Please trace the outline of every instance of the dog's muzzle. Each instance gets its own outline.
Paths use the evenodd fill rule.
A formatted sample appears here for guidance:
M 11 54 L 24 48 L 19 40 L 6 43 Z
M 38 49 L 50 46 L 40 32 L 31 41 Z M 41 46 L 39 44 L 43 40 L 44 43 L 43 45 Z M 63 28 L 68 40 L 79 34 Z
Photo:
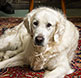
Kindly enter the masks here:
M 35 45 L 37 45 L 42 46 L 44 41 L 44 37 L 39 35 L 40 36 L 35 37 Z

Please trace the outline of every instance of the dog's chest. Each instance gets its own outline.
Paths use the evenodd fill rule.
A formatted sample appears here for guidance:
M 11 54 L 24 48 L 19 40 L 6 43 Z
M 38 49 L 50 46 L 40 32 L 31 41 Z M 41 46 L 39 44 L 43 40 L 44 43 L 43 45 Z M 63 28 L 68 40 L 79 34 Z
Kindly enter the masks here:
M 53 49 L 54 48 L 48 45 L 44 48 L 38 47 L 34 47 L 34 49 L 33 53 L 31 57 L 31 63 L 30 64 L 34 71 L 35 70 L 40 70 L 44 68 L 45 68 L 46 65 L 50 60 L 51 59 L 57 56 L 59 54 Z

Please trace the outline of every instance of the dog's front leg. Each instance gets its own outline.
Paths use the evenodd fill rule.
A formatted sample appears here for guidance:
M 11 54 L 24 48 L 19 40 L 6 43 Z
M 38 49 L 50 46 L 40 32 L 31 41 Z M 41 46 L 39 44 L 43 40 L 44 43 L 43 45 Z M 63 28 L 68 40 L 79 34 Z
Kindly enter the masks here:
M 24 52 L 21 53 L 9 59 L 5 60 L 1 62 L 0 63 L 0 69 L 8 67 L 21 66 L 25 64 L 24 61 L 24 57 L 23 59 L 24 55 Z
M 51 71 L 46 71 L 44 75 L 44 78 L 64 78 L 65 75 L 73 72 L 74 70 L 70 68 L 70 66 L 68 62 L 68 61 L 63 62 L 62 60 L 62 63 L 57 66 L 56 67 L 56 68 Z
M 19 49 L 12 51 L 9 50 L 5 52 L 4 59 L 5 60 L 6 60 L 22 52 L 23 50 L 23 48 L 21 46 Z
M 60 66 L 55 69 L 51 71 L 46 71 L 44 77 L 45 78 L 63 78 L 64 76 L 65 71 L 66 73 L 66 69 L 64 67 Z

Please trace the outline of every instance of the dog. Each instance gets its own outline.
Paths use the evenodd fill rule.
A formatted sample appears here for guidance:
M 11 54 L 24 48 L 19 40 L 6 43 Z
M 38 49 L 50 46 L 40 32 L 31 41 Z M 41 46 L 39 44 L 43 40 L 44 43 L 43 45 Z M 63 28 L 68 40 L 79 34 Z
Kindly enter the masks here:
M 69 74 L 73 72 L 74 71 L 70 66 L 71 61 L 73 58 L 75 54 L 75 52 L 74 52 L 76 49 L 78 44 L 79 34 L 78 30 L 77 29 L 74 24 L 69 21 L 60 11 L 46 7 L 41 7 L 33 10 L 29 13 L 27 15 L 23 20 L 23 22 L 14 28 L 6 30 L 5 34 L 1 36 L 1 37 L 0 41 L 2 39 L 6 40 L 4 42 L 4 46 L 1 46 L 0 48 L 3 53 L 4 49 L 6 52 L 3 57 L 6 59 L 0 62 L 0 68 L 3 68 L 17 66 L 30 65 L 31 68 L 35 71 L 36 71 L 40 70 L 45 69 L 45 73 L 43 77 L 44 78 L 62 78 L 67 74 Z M 11 50 L 9 51 L 6 50 Z M 2 43 L 1 45 L 3 45 Z

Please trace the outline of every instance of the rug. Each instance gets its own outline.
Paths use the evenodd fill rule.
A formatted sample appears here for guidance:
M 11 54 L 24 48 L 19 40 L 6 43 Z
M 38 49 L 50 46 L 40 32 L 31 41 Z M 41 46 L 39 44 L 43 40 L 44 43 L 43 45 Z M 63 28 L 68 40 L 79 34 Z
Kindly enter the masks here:
M 32 71 L 31 69 L 25 66 L 23 67 L 10 67 L 5 69 L 1 69 L 0 72 L 0 78 L 42 78 L 44 73 L 44 70 L 37 72 Z M 76 70 L 71 74 L 65 76 L 64 78 L 81 78 L 81 25 L 77 26 L 78 24 L 75 26 L 78 28 L 80 35 L 80 37 L 78 43 L 78 47 L 76 51 L 75 50 L 76 55 L 74 59 L 72 60 L 71 65 L 72 68 Z M 9 28 L 11 28 L 19 24 L 22 20 L 22 18 L 0 18 L 0 35 L 1 35 Z M 70 20 L 73 22 L 73 19 Z

